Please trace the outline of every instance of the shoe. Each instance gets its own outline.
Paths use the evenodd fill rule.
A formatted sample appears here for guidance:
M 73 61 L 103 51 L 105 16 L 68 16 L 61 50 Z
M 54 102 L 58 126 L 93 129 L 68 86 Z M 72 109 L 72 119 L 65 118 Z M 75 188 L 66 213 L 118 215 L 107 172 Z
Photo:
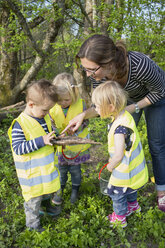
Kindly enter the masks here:
M 123 228 L 125 228 L 127 226 L 126 217 L 125 215 L 117 215 L 114 211 L 113 213 L 108 215 L 107 217 L 110 222 L 112 225 L 110 226 L 117 225 L 118 225 L 122 227 Z
M 58 216 L 61 212 L 61 207 L 59 208 L 60 207 L 56 207 L 50 206 L 52 207 L 48 207 L 44 210 L 43 208 L 40 208 L 39 213 L 41 215 L 48 214 L 46 215 L 53 216 Z
M 163 196 L 158 196 L 158 207 L 161 211 L 165 212 L 165 195 L 161 195 Z
M 78 190 L 74 189 L 72 189 L 71 198 L 70 196 L 70 201 L 73 205 L 75 203 L 78 198 Z
M 30 227 L 26 228 L 30 231 L 33 231 L 34 230 L 40 233 L 41 233 L 46 230 L 42 227 L 40 226 L 36 228 L 28 228 Z
M 57 205 L 61 205 L 62 203 L 62 199 L 61 195 L 57 194 L 56 193 L 52 199 L 52 203 L 53 203 Z
M 141 211 L 141 207 L 139 205 L 137 201 L 133 203 L 129 203 L 128 201 L 128 209 L 125 215 L 128 216 L 129 216 L 133 213 L 139 213 Z
M 48 200 L 45 200 L 41 202 L 41 206 L 39 212 L 40 216 L 41 215 L 47 214 L 51 216 L 56 216 L 60 214 L 61 212 L 61 207 L 57 206 L 59 207 L 55 206 L 52 206 L 50 202 L 50 199 L 46 199 Z

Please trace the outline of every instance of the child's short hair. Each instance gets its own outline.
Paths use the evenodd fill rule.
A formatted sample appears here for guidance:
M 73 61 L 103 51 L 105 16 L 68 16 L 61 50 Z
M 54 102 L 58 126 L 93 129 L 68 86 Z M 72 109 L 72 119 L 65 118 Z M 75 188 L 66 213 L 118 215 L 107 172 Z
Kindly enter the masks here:
M 127 94 L 124 90 L 117 82 L 113 81 L 108 81 L 106 82 L 101 84 L 96 88 L 94 90 L 92 96 L 92 102 L 95 104 L 100 106 L 100 115 L 102 118 L 106 118 L 112 116 L 114 117 L 118 115 L 125 107 L 127 103 Z M 115 110 L 112 114 L 110 111 L 109 105 L 112 104 L 113 104 Z
M 59 74 L 54 78 L 53 83 L 54 87 L 55 86 L 57 94 L 61 97 L 61 96 L 66 94 L 69 93 L 71 97 L 72 101 L 72 105 L 73 104 L 77 101 L 79 96 L 79 92 L 78 90 L 76 81 L 74 77 L 69 73 L 64 72 Z
M 51 100 L 51 101 L 56 103 L 58 99 L 56 91 L 54 86 L 51 82 L 51 81 L 45 79 L 41 79 L 37 81 L 33 81 L 30 85 L 29 84 L 26 90 L 26 102 L 30 101 L 29 100 L 33 101 L 36 105 L 38 105 L 42 104 L 43 100 L 47 99 Z

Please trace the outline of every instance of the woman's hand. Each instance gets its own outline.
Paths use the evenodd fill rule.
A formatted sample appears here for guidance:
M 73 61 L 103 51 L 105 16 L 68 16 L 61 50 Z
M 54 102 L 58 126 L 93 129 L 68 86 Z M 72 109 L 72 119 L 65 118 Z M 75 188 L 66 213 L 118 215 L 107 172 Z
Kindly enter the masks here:
M 65 134 L 63 133 L 70 131 L 68 132 L 72 132 L 72 135 L 76 130 L 77 132 L 77 130 L 81 125 L 85 117 L 85 113 L 83 112 L 81 113 L 75 117 L 71 120 L 70 120 L 68 125 L 61 133 L 61 134 Z
M 70 121 L 68 125 L 61 133 L 62 134 L 64 133 L 69 129 L 73 132 L 77 131 L 78 129 L 81 125 L 84 119 L 87 119 L 92 118 L 98 116 L 98 114 L 93 107 L 92 107 L 88 109 L 78 115 L 71 120 Z

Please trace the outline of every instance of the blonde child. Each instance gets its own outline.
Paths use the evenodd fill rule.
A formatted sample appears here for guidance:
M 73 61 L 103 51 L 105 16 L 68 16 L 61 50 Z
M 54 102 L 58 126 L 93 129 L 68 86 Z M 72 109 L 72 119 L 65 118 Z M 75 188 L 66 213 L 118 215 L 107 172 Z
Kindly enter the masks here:
M 110 157 L 109 162 L 107 166 L 108 171 L 112 172 L 109 180 L 108 187 L 108 195 L 112 198 L 113 204 L 113 208 L 114 212 L 108 215 L 108 219 L 112 225 L 115 223 L 119 224 L 123 227 L 127 227 L 126 217 L 135 212 L 140 212 L 141 209 L 137 201 L 137 190 L 143 186 L 148 180 L 148 172 L 141 143 L 135 123 L 133 117 L 124 109 L 126 105 L 127 101 L 126 93 L 117 82 L 112 81 L 108 81 L 100 85 L 95 89 L 92 95 L 92 101 L 95 105 L 95 109 L 102 118 L 110 118 L 112 121 L 108 135 L 108 149 Z
M 54 105 L 57 100 L 57 96 L 54 87 L 49 80 L 42 79 L 33 83 L 27 88 L 26 95 L 26 108 L 12 123 L 8 131 L 8 133 L 10 140 L 12 152 L 20 185 L 22 189 L 22 193 L 25 201 L 24 206 L 26 218 L 26 226 L 31 230 L 35 230 L 40 232 L 44 231 L 40 224 L 40 215 L 47 213 L 48 215 L 55 216 L 60 213 L 60 208 L 51 206 L 50 199 L 51 194 L 59 190 L 60 188 L 60 184 L 59 173 L 55 163 L 55 150 L 51 143 L 51 140 L 54 136 L 54 132 L 51 127 L 51 121 L 48 112 Z
M 80 113 L 85 109 L 86 109 L 84 100 L 82 100 L 79 96 L 78 90 L 78 86 L 75 80 L 71 74 L 63 72 L 65 73 L 58 74 L 53 81 L 56 91 L 58 95 L 58 101 L 56 105 L 50 110 L 50 115 L 55 124 L 56 127 L 59 131 L 59 133 L 63 131 L 68 124 L 70 120 Z M 66 146 L 64 150 L 60 147 L 58 149 L 58 160 L 60 175 L 61 186 L 62 192 L 65 187 L 66 183 L 68 179 L 68 171 L 71 175 L 72 187 L 72 191 L 70 200 L 72 204 L 77 200 L 79 188 L 81 181 L 81 163 L 87 161 L 90 157 L 88 147 L 89 149 L 89 145 L 74 145 L 72 146 Z M 84 138 L 89 138 L 87 126 L 87 121 L 82 123 L 81 127 L 78 130 L 74 135 Z M 52 201 L 57 205 L 62 203 L 62 197 L 60 191 L 58 195 L 56 193 Z M 70 136 L 73 133 L 68 132 Z

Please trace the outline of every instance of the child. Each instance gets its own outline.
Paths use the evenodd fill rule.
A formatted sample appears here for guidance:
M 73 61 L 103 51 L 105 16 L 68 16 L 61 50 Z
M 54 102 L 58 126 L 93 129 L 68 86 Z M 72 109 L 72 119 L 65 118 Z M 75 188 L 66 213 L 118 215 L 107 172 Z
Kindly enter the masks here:
M 54 122 L 56 127 L 59 131 L 59 132 L 63 131 L 68 124 L 70 120 L 85 109 L 85 102 L 80 98 L 75 80 L 71 74 L 63 72 L 65 73 L 58 74 L 53 81 L 55 87 L 58 95 L 58 102 L 50 111 L 50 115 Z M 71 175 L 72 187 L 72 191 L 70 200 L 72 204 L 77 200 L 79 188 L 81 181 L 81 164 L 90 158 L 89 151 L 88 149 L 91 145 L 74 145 L 70 146 L 66 146 L 63 152 L 61 147 L 58 148 L 58 160 L 60 175 L 61 186 L 62 192 L 65 187 L 68 177 L 67 175 L 69 171 Z M 75 135 L 84 138 L 89 138 L 88 131 L 86 127 L 88 122 L 84 122 Z M 52 202 L 59 205 L 63 202 L 60 191 L 59 194 L 55 194 L 54 198 L 53 198 Z M 70 131 L 69 135 L 73 134 Z
M 108 194 L 112 199 L 114 212 L 108 216 L 108 218 L 111 224 L 121 224 L 122 228 L 127 226 L 126 217 L 135 212 L 140 212 L 141 209 L 137 201 L 137 190 L 143 186 L 148 180 L 148 172 L 141 143 L 135 123 L 133 118 L 128 112 L 124 110 L 127 102 L 126 93 L 117 82 L 112 81 L 108 81 L 100 85 L 95 89 L 92 95 L 92 101 L 95 105 L 95 108 L 99 115 L 104 118 L 111 118 L 113 122 L 112 123 L 108 135 L 108 149 L 110 156 L 109 162 L 106 168 L 112 173 L 108 185 Z
M 53 107 L 57 99 L 57 96 L 54 87 L 49 80 L 42 79 L 33 83 L 27 88 L 26 97 L 26 108 L 12 123 L 8 131 L 9 136 L 16 169 L 23 196 L 25 200 L 24 206 L 26 218 L 26 226 L 31 230 L 35 230 L 39 232 L 45 231 L 40 224 L 39 214 L 43 215 L 45 213 L 52 216 L 56 216 L 60 213 L 60 209 L 56 207 L 51 206 L 50 201 L 50 195 L 59 190 L 60 186 L 59 172 L 58 171 L 55 164 L 54 148 L 51 143 L 51 139 L 54 137 L 54 133 L 51 128 L 51 121 L 48 114 L 50 109 Z M 45 212 L 42 207 L 45 207 Z

